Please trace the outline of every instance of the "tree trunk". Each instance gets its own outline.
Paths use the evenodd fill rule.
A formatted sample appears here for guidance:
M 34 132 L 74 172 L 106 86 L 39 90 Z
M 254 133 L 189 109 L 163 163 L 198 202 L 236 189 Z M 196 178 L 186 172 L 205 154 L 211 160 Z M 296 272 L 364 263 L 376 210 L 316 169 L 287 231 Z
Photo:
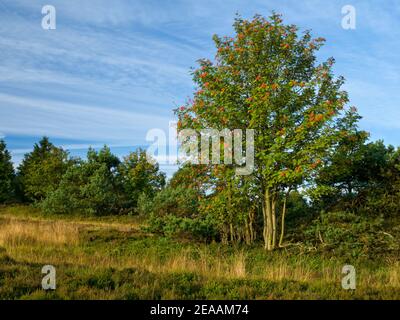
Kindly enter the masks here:
M 248 219 L 246 216 L 245 222 L 244 239 L 246 244 L 249 245 L 251 243 L 250 236 L 250 226 L 248 220 Z
M 266 188 L 265 192 L 264 205 L 264 237 L 265 249 L 269 251 L 273 250 L 273 240 L 272 242 L 273 236 L 273 223 L 272 212 L 271 199 L 270 190 Z
M 273 250 L 276 246 L 276 197 L 275 193 L 272 197 L 271 202 L 271 219 L 272 225 L 271 246 L 271 250 Z
M 231 243 L 234 243 L 234 233 L 232 221 L 229 226 L 230 230 L 230 239 Z
M 285 222 L 286 208 L 287 198 L 289 194 L 290 190 L 285 194 L 285 195 L 283 204 L 281 220 L 281 232 L 279 242 L 279 247 L 282 247 L 283 245 L 283 240 L 285 229 Z
M 250 210 L 249 215 L 249 227 L 250 239 L 250 243 L 253 243 L 255 239 L 254 228 L 253 230 L 254 217 L 255 215 L 253 210 L 254 209 Z
M 268 226 L 267 228 L 268 223 L 267 220 L 268 220 L 267 216 L 266 201 L 263 201 L 262 203 L 263 221 L 263 234 L 264 244 L 264 248 L 267 249 L 268 245 Z
M 229 229 L 230 227 L 230 239 L 231 243 L 234 243 L 234 239 L 233 220 L 233 215 L 232 204 L 231 185 L 231 181 L 230 179 L 227 183 L 228 189 L 228 215 L 230 222 Z

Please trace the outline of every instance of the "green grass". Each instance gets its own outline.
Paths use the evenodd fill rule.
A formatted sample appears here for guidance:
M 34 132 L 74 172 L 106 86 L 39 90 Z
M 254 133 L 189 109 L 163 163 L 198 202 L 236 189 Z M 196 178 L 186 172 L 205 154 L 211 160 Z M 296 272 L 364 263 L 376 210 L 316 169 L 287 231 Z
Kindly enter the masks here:
M 142 231 L 142 221 L 136 217 L 110 217 L 44 216 L 37 210 L 27 207 L 0 207 L 0 299 L 400 299 L 400 271 L 398 258 L 388 257 L 378 261 L 361 259 L 351 260 L 331 255 L 322 255 L 317 252 L 306 253 L 296 248 L 267 253 L 257 244 L 250 247 L 244 246 L 227 247 L 217 243 L 208 244 L 164 238 Z M 341 268 L 345 263 L 355 265 L 357 273 L 357 288 L 351 292 L 341 288 Z M 55 265 L 57 272 L 57 288 L 53 291 L 44 291 L 41 287 L 41 268 L 46 264 Z

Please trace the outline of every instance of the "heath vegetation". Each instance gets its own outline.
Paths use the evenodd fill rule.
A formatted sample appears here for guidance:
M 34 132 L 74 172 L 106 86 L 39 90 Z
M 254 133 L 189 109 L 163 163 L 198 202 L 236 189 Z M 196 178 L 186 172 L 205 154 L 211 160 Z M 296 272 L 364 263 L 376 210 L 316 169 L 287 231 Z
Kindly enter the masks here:
M 333 74 L 334 58 L 319 62 L 316 54 L 326 40 L 313 37 L 309 31 L 301 33 L 296 26 L 285 24 L 278 14 L 266 18 L 255 16 L 251 21 L 236 17 L 233 37 L 214 36 L 216 51 L 214 60 L 201 59 L 192 76 L 197 89 L 187 103 L 175 110 L 178 120 L 178 131 L 189 129 L 200 131 L 204 128 L 254 130 L 254 171 L 248 175 L 235 175 L 235 165 L 223 163 L 226 140 L 219 140 L 221 164 L 199 164 L 183 163 L 169 180 L 149 157 L 139 148 L 121 160 L 106 146 L 100 150 L 89 149 L 85 159 L 71 157 L 67 151 L 52 144 L 47 137 L 41 139 L 15 170 L 5 142 L 0 143 L 0 299 L 56 299 L 181 299 L 186 298 L 275 299 L 363 299 L 400 299 L 400 215 L 400 149 L 379 141 L 370 141 L 368 133 L 359 129 L 357 108 L 349 105 L 348 93 L 343 90 L 344 78 Z M 41 267 L 47 263 L 57 268 L 57 289 L 48 293 L 41 289 Z M 352 264 L 357 270 L 357 290 L 346 291 L 341 286 L 342 266 Z

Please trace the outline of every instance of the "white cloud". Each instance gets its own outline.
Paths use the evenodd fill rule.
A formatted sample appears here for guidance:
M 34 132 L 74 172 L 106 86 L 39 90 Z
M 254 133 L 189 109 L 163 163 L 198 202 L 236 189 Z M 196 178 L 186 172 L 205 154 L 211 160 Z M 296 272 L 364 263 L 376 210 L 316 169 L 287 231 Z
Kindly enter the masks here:
M 57 8 L 57 30 L 46 32 L 40 27 L 42 0 L 0 0 L 0 90 L 0 130 L 6 134 L 44 134 L 77 139 L 116 140 L 130 141 L 132 136 L 144 138 L 146 128 L 167 126 L 174 103 L 181 104 L 192 91 L 192 84 L 188 71 L 198 58 L 212 57 L 214 51 L 211 37 L 214 32 L 223 35 L 232 33 L 232 22 L 236 11 L 249 18 L 256 13 L 269 15 L 272 9 L 283 14 L 286 22 L 299 24 L 302 30 L 312 28 L 315 34 L 327 37 L 328 42 L 322 54 L 337 57 L 339 71 L 348 79 L 346 86 L 364 116 L 364 122 L 371 126 L 398 128 L 397 120 L 399 115 L 395 105 L 399 99 L 397 92 L 400 84 L 397 53 L 400 49 L 397 40 L 400 22 L 397 18 L 400 8 L 398 1 L 376 2 L 352 1 L 357 10 L 357 29 L 353 32 L 340 28 L 342 1 L 309 0 L 303 1 L 292 0 L 277 2 L 259 0 L 246 2 L 235 0 L 229 2 L 213 0 L 195 1 L 115 1 L 97 0 L 76 2 L 55 0 L 51 3 Z
M 2 116 L 0 119 L 0 126 L 5 133 L 12 134 L 36 136 L 47 135 L 51 137 L 60 137 L 65 138 L 95 141 L 120 141 L 129 142 L 129 144 L 136 144 L 144 141 L 147 131 L 153 128 L 168 128 L 169 118 L 140 112 L 131 112 L 91 106 L 40 99 L 23 98 L 5 94 L 0 94 L 0 108 Z

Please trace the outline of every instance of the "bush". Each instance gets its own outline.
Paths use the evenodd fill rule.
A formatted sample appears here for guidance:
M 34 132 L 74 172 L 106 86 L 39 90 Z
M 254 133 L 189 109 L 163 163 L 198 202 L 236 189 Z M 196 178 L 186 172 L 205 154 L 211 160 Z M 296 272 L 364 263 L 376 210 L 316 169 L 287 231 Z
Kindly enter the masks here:
M 147 215 L 149 224 L 148 231 L 162 234 L 168 236 L 185 236 L 204 239 L 214 238 L 217 236 L 215 220 L 209 215 L 200 215 L 198 209 L 200 200 L 198 193 L 194 189 L 178 187 L 178 188 L 167 187 L 159 193 L 152 199 L 143 194 L 139 199 L 138 209 L 141 214 Z
M 138 200 L 141 194 L 144 194 L 151 199 L 159 191 L 165 186 L 165 174 L 159 171 L 159 165 L 154 161 L 150 160 L 145 151 L 141 149 L 137 149 L 136 151 L 129 154 L 119 165 L 117 169 L 118 173 L 118 178 L 122 188 L 126 196 L 126 202 L 125 206 L 132 208 L 136 208 L 138 204 Z
M 149 219 L 149 226 L 147 230 L 151 232 L 159 233 L 169 237 L 175 236 L 209 240 L 218 238 L 218 234 L 217 227 L 211 216 L 200 217 L 194 218 L 177 217 L 173 215 L 169 215 L 161 217 L 155 216 L 157 215 L 152 215 Z
M 157 165 L 148 161 L 145 152 L 140 149 L 132 153 L 121 163 L 117 156 L 112 154 L 109 148 L 105 146 L 98 152 L 90 148 L 87 154 L 87 161 L 76 161 L 62 177 L 61 181 L 56 189 L 48 193 L 46 198 L 39 205 L 45 212 L 59 214 L 82 213 L 88 215 L 97 215 L 131 213 L 136 210 L 139 194 L 144 193 L 150 198 L 164 186 L 164 174 L 160 173 Z
M 117 181 L 113 172 L 114 166 L 109 167 L 106 161 L 93 161 L 90 157 L 88 162 L 81 162 L 69 168 L 62 178 L 59 187 L 48 195 L 39 205 L 42 210 L 47 213 L 61 214 L 80 213 L 88 215 L 98 215 L 118 213 L 121 209 L 120 204 L 122 196 Z
M 385 221 L 381 215 L 374 218 L 347 212 L 330 212 L 326 213 L 322 212 L 320 216 L 312 222 L 312 224 L 304 231 L 305 241 L 308 244 L 327 251 L 332 251 L 346 257 L 376 257 L 376 254 L 399 254 L 400 247 L 394 236 L 389 233 L 385 228 Z
M 139 201 L 138 208 L 139 213 L 146 215 L 154 214 L 161 216 L 173 215 L 179 217 L 195 217 L 198 213 L 199 199 L 198 194 L 195 190 L 186 188 L 178 187 L 176 188 L 168 187 L 157 193 L 153 199 L 149 195 L 142 194 Z

